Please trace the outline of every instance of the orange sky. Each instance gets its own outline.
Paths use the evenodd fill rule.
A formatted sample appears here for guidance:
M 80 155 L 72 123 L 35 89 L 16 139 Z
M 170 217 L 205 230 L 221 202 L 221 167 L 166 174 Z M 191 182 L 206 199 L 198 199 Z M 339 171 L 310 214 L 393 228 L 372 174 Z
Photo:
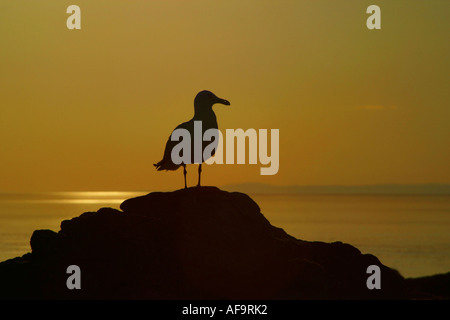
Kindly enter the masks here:
M 231 102 L 231 107 L 218 105 L 214 107 L 221 128 L 280 128 L 280 170 L 275 176 L 260 176 L 260 165 L 205 165 L 202 178 L 205 185 L 220 185 L 243 182 L 304 185 L 398 183 L 450 183 L 449 40 L 449 1 L 299 1 L 230 0 L 226 1 L 130 1 L 101 0 L 41 1 L 1 1 L 0 7 L 0 191 L 143 190 L 172 189 L 184 186 L 182 172 L 157 172 L 152 165 L 162 157 L 165 142 L 174 127 L 192 117 L 194 96 L 199 90 L 208 89 Z M 82 30 L 67 30 L 65 9 L 72 4 L 80 5 L 82 13 Z M 366 29 L 366 7 L 374 3 L 381 7 L 382 30 Z M 197 175 L 196 167 L 190 166 L 188 170 L 189 184 L 195 184 Z

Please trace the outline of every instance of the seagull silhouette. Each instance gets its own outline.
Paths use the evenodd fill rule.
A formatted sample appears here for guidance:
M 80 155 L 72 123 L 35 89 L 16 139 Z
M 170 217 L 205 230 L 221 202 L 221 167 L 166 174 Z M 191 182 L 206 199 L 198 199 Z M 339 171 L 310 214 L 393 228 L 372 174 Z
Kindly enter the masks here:
M 194 135 L 194 121 L 202 121 L 202 138 L 205 131 L 209 129 L 218 129 L 218 126 L 215 113 L 212 108 L 214 104 L 230 105 L 230 102 L 224 99 L 219 98 L 210 91 L 204 90 L 197 94 L 194 100 L 194 116 L 192 119 L 177 126 L 174 130 L 182 128 L 189 131 L 191 138 L 191 163 L 194 163 L 194 145 L 193 141 Z M 186 168 L 186 163 L 175 164 L 172 160 L 171 154 L 173 148 L 180 142 L 171 140 L 170 136 L 165 147 L 163 159 L 154 165 L 158 171 L 165 170 L 176 170 L 183 165 L 184 183 L 187 189 L 186 176 L 187 173 Z M 198 170 L 198 188 L 200 185 L 202 167 L 202 163 L 208 159 L 203 158 L 203 151 L 208 144 L 202 141 L 202 161 L 199 165 Z M 211 154 L 212 156 L 215 152 L 215 147 L 214 150 Z M 218 141 L 214 141 L 217 147 Z

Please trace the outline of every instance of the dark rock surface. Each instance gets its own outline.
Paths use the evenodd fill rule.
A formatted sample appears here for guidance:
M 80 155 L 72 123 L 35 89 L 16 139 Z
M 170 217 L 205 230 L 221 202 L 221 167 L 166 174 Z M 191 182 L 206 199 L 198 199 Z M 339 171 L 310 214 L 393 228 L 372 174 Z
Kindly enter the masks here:
M 411 291 L 406 280 L 396 271 L 385 266 L 373 255 L 363 254 L 353 246 L 339 242 L 331 243 L 309 242 L 296 239 L 269 223 L 261 213 L 257 204 L 248 195 L 222 191 L 214 187 L 203 187 L 164 193 L 157 192 L 124 201 L 121 206 L 121 211 L 105 207 L 95 212 L 88 212 L 70 220 L 63 221 L 59 233 L 48 230 L 36 230 L 30 240 L 32 252 L 20 257 L 0 263 L 0 298 L 79 299 L 402 299 L 411 298 Z M 381 290 L 370 290 L 366 288 L 367 267 L 374 264 L 381 266 Z M 78 265 L 81 270 L 81 290 L 69 290 L 66 286 L 68 265 Z
M 416 278 L 410 278 L 406 279 L 407 287 L 410 292 L 410 296 L 416 299 L 430 299 L 437 300 L 443 299 L 447 300 L 450 299 L 450 272 L 448 273 L 435 275 Z

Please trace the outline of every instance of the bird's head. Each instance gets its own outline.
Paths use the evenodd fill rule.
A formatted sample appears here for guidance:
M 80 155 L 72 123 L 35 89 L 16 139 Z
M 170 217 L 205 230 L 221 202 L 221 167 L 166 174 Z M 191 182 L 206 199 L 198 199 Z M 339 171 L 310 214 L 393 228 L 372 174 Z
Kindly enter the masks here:
M 221 104 L 226 105 L 230 105 L 230 102 L 224 99 L 222 99 L 218 97 L 213 93 L 209 91 L 205 90 L 200 92 L 196 95 L 194 102 L 195 109 L 199 111 L 207 110 L 211 109 L 213 105 L 218 103 Z

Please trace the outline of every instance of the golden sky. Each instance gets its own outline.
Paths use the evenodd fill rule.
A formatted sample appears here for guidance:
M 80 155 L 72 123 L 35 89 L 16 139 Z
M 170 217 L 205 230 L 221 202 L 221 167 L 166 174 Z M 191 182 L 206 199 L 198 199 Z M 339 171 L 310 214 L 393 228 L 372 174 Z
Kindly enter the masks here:
M 260 176 L 260 165 L 204 165 L 202 179 L 204 185 L 219 185 L 244 182 L 305 185 L 399 183 L 450 183 L 450 116 L 449 1 L 378 1 L 351 0 L 285 1 L 264 0 L 190 1 L 60 0 L 18 1 L 0 1 L 0 191 L 143 190 L 174 189 L 183 187 L 182 170 L 157 173 L 152 164 L 161 159 L 167 138 L 176 125 L 193 117 L 193 96 L 205 88 L 232 102 L 230 107 L 219 105 L 214 106 L 220 128 L 275 128 L 280 130 L 280 170 L 275 176 Z M 368 30 L 366 8 L 373 3 L 381 7 L 382 30 Z M 71 3 L 81 7 L 81 30 L 68 30 L 66 9 Z M 195 184 L 197 176 L 197 166 L 188 166 L 189 185 Z

